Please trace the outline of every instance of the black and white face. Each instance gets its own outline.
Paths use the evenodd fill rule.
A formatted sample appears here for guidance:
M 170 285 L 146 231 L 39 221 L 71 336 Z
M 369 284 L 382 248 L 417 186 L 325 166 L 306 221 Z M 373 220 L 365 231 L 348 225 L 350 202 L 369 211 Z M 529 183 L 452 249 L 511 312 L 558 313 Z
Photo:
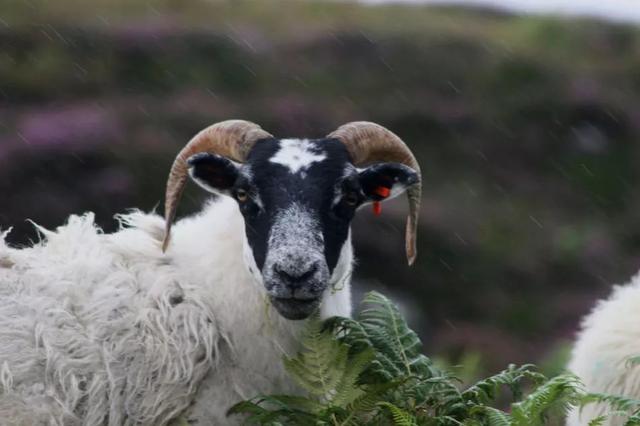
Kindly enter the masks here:
M 338 139 L 264 139 L 255 144 L 243 165 L 223 157 L 207 153 L 197 154 L 188 160 L 191 178 L 208 191 L 233 197 L 237 202 L 244 218 L 247 247 L 245 260 L 250 271 L 264 286 L 272 303 L 281 315 L 289 319 L 305 319 L 317 308 L 327 288 L 341 278 L 341 270 L 351 267 L 350 224 L 357 208 L 367 203 L 397 196 L 418 180 L 417 172 L 406 166 L 395 163 L 378 163 L 362 169 L 355 168 L 345 147 Z

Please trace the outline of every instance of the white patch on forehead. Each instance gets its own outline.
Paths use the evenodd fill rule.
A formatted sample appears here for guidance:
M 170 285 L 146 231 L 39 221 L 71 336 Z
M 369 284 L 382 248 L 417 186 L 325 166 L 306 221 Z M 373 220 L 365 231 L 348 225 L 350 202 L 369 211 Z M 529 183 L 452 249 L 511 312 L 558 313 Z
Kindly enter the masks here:
M 308 139 L 282 139 L 280 142 L 280 149 L 270 160 L 270 162 L 282 165 L 288 168 L 291 174 L 308 169 L 314 163 L 322 161 L 326 159 L 325 152 L 319 151 Z

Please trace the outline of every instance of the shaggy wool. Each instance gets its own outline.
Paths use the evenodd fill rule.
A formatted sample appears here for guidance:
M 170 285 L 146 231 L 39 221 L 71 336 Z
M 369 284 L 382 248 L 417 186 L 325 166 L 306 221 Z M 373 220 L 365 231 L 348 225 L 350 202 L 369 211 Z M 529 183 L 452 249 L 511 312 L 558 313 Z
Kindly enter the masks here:
M 569 370 L 578 375 L 584 383 L 587 391 L 629 396 L 640 400 L 640 366 L 629 363 L 629 359 L 640 356 L 640 275 L 636 275 L 626 286 L 616 286 L 608 299 L 600 301 L 589 315 L 583 320 L 582 329 L 573 348 Z M 580 410 L 574 410 L 569 414 L 567 425 L 572 426 L 587 425 L 592 419 L 609 412 L 610 408 L 603 404 L 591 404 Z M 625 416 L 612 416 L 604 424 L 610 426 L 624 425 Z
M 0 237 L 0 424 L 5 425 L 164 425 L 179 417 L 189 423 L 203 425 L 235 423 L 224 415 L 232 403 L 261 393 L 296 392 L 283 370 L 281 358 L 297 351 L 297 337 L 304 322 L 284 320 L 268 303 L 263 287 L 248 273 L 243 256 L 245 240 L 243 220 L 234 202 L 224 198 L 208 204 L 201 214 L 178 222 L 174 228 L 172 242 L 166 255 L 160 250 L 164 224 L 161 216 L 134 211 L 118 217 L 122 228 L 114 234 L 105 234 L 95 225 L 93 213 L 70 217 L 67 224 L 51 232 L 35 224 L 43 239 L 32 247 L 17 250 L 4 243 L 6 232 Z M 331 314 L 350 316 L 349 284 L 327 292 L 322 309 Z M 350 260 L 344 274 L 350 274 Z

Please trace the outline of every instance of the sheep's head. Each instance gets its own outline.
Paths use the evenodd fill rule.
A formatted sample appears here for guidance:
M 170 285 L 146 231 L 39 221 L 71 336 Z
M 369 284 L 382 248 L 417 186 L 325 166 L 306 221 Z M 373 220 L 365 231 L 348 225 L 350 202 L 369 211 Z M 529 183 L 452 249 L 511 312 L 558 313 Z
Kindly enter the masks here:
M 409 265 L 416 257 L 416 230 L 421 188 L 420 169 L 412 153 L 396 135 L 381 126 L 366 122 L 348 123 L 322 139 L 276 139 L 255 124 L 239 120 L 230 120 L 213 125 L 197 134 L 178 155 L 173 165 L 167 186 L 165 213 L 167 226 L 163 250 L 168 246 L 171 226 L 180 196 L 188 175 L 205 190 L 235 198 L 244 219 L 246 239 L 245 260 L 250 271 L 264 286 L 271 301 L 280 314 L 289 319 L 304 319 L 316 309 L 329 285 L 340 285 L 339 281 L 347 279 L 351 268 L 350 223 L 357 209 L 366 204 L 392 198 L 407 190 L 410 206 L 406 234 L 406 249 Z

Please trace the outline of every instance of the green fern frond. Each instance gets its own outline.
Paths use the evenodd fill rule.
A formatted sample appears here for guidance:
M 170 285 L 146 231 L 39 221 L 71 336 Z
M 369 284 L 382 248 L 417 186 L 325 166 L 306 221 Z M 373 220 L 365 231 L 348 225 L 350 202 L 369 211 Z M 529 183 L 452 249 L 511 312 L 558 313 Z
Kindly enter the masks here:
M 628 418 L 624 425 L 625 426 L 640 426 L 640 413 L 634 413 L 633 415 Z
M 250 414 L 251 417 L 256 416 L 256 417 L 269 412 L 268 410 L 262 407 L 260 403 L 262 399 L 258 397 L 259 398 L 254 399 L 258 402 L 254 402 L 254 400 L 242 401 L 234 405 L 227 411 L 226 415 L 228 416 L 236 414 Z
M 433 367 L 431 361 L 422 354 L 422 344 L 416 333 L 410 329 L 398 309 L 389 299 L 377 292 L 370 292 L 365 297 L 363 303 L 365 307 L 361 312 L 357 321 L 360 326 L 354 336 L 359 340 L 367 339 L 370 344 L 376 351 L 376 359 L 373 364 L 373 372 L 387 380 L 404 375 L 417 375 L 429 377 L 433 374 Z
M 398 390 L 404 383 L 405 385 L 407 379 L 403 379 L 392 382 L 381 384 L 367 385 L 364 387 L 365 391 L 362 395 L 349 404 L 346 408 L 351 412 L 356 413 L 360 416 L 366 416 L 379 409 L 378 403 L 385 401 L 385 398 L 388 398 L 389 393 Z
M 582 406 L 593 403 L 603 403 L 609 406 L 613 410 L 620 411 L 628 413 L 639 408 L 640 408 L 640 400 L 619 395 L 614 395 L 599 393 L 587 393 L 580 398 L 579 405 Z
M 548 380 L 531 365 L 517 366 L 511 365 L 501 373 L 483 379 L 461 392 L 458 380 L 448 372 L 438 369 L 423 354 L 419 338 L 407 325 L 396 306 L 379 293 L 369 293 L 364 300 L 365 308 L 356 319 L 334 318 L 322 324 L 316 316 L 309 321 L 301 342 L 302 349 L 297 356 L 283 360 L 289 375 L 308 393 L 308 397 L 281 395 L 263 396 L 237 404 L 229 410 L 229 414 L 243 413 L 247 423 L 272 426 L 283 425 L 352 426 L 378 425 L 421 426 L 532 426 L 544 424 L 547 417 L 562 418 L 569 407 L 595 403 L 605 404 L 612 409 L 608 414 L 593 420 L 589 426 L 600 426 L 613 415 L 625 417 L 627 426 L 640 426 L 640 401 L 631 398 L 600 394 L 585 394 L 577 377 L 566 373 Z M 492 405 L 505 403 L 498 395 L 504 387 L 514 395 L 510 414 Z
M 607 419 L 609 417 L 606 415 L 602 415 L 600 416 L 595 418 L 591 420 L 588 424 L 588 426 L 602 426 Z
M 316 413 L 323 409 L 322 405 L 303 397 L 283 395 L 273 395 L 271 396 L 261 396 L 249 401 L 244 401 L 235 405 L 228 410 L 227 416 L 235 414 L 248 414 L 247 422 L 257 424 L 271 424 L 278 420 L 284 420 L 293 421 L 314 419 Z
M 470 415 L 475 417 L 476 416 L 487 420 L 489 425 L 494 426 L 512 426 L 510 415 L 498 409 L 489 406 L 480 405 L 473 407 L 470 411 Z
M 364 394 L 364 390 L 357 386 L 358 378 L 369 365 L 376 355 L 371 347 L 361 352 L 355 354 L 348 359 L 348 362 L 341 374 L 340 381 L 336 384 L 334 396 L 331 400 L 332 404 L 343 407 L 351 403 Z
M 568 373 L 557 376 L 551 379 L 537 388 L 522 401 L 512 405 L 512 417 L 514 426 L 530 426 L 544 423 L 544 414 L 554 407 L 564 415 L 568 410 L 569 406 L 577 403 L 582 395 L 582 384 L 578 378 L 574 375 Z
M 535 371 L 535 366 L 529 364 L 518 367 L 512 364 L 506 369 L 495 375 L 481 380 L 463 392 L 462 397 L 464 400 L 480 404 L 484 404 L 492 401 L 496 398 L 501 387 L 508 387 L 512 392 L 515 400 L 521 399 L 521 385 L 523 380 L 527 379 L 531 380 L 534 384 L 542 383 L 546 380 L 545 376 Z
M 320 400 L 330 401 L 335 397 L 336 387 L 349 367 L 348 362 L 349 347 L 341 344 L 335 339 L 330 331 L 324 330 L 320 321 L 316 318 L 312 318 L 302 339 L 303 351 L 294 358 L 288 358 L 284 360 L 285 367 L 294 380 L 309 393 Z
M 415 417 L 398 407 L 388 402 L 379 402 L 378 406 L 388 409 L 392 416 L 394 426 L 417 426 L 417 423 Z

